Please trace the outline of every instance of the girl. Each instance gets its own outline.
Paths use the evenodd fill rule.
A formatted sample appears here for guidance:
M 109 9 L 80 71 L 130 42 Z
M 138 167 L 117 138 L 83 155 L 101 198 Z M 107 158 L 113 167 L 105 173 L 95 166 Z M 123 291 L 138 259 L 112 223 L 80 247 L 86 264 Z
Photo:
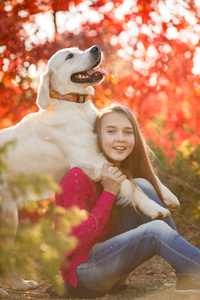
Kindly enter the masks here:
M 74 251 L 67 255 L 68 263 L 61 269 L 61 274 L 66 286 L 65 296 L 76 297 L 95 298 L 122 286 L 128 276 L 133 270 L 156 254 L 160 255 L 176 269 L 178 276 L 176 287 L 176 292 L 187 292 L 191 291 L 200 292 L 200 250 L 194 247 L 179 235 L 171 219 L 151 221 L 131 206 L 121 207 L 115 204 L 122 183 L 125 178 L 131 179 L 152 199 L 163 206 L 160 186 L 150 161 L 151 152 L 148 148 L 144 140 L 134 117 L 130 110 L 123 106 L 116 104 L 101 111 L 97 118 L 95 126 L 100 148 L 109 161 L 102 169 L 101 183 L 95 183 L 79 168 L 73 168 L 61 182 L 62 193 L 56 196 L 56 206 L 61 206 L 67 209 L 76 204 L 80 208 L 88 211 L 88 219 L 71 231 L 78 239 L 78 245 Z M 53 287 L 46 290 L 52 295 L 56 295 Z

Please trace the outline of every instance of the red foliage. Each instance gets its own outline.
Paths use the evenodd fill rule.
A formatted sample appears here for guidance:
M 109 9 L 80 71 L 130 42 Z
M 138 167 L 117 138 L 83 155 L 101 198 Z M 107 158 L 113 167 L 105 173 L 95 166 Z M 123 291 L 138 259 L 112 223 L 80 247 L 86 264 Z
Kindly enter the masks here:
M 36 90 L 35 80 L 29 77 L 29 66 L 34 63 L 38 68 L 38 64 L 42 59 L 45 64 L 54 52 L 65 47 L 78 46 L 83 50 L 97 43 L 104 52 L 104 58 L 103 66 L 110 74 L 102 84 L 96 88 L 96 99 L 95 103 L 99 108 L 111 101 L 115 100 L 131 107 L 143 129 L 145 136 L 155 140 L 158 144 L 163 146 L 170 156 L 174 156 L 169 141 L 169 133 L 173 131 L 174 144 L 178 147 L 185 139 L 189 139 L 195 144 L 199 143 L 199 135 L 194 133 L 199 131 L 200 125 L 200 108 L 199 101 L 200 91 L 199 76 L 192 73 L 194 55 L 196 50 L 200 45 L 198 27 L 200 23 L 200 8 L 195 6 L 195 1 L 188 1 L 182 8 L 185 12 L 193 15 L 193 26 L 189 22 L 186 15 L 180 15 L 180 3 L 175 1 L 175 6 L 173 10 L 166 6 L 165 11 L 170 13 L 167 20 L 163 17 L 160 7 L 160 1 L 154 0 L 133 2 L 128 11 L 126 9 L 123 16 L 118 17 L 117 12 L 122 11 L 124 1 L 109 1 L 113 6 L 108 7 L 108 1 L 100 0 L 92 1 L 89 9 L 97 12 L 101 15 L 101 19 L 90 21 L 85 20 L 81 25 L 81 29 L 74 34 L 66 30 L 62 35 L 57 32 L 56 13 L 60 11 L 70 11 L 72 6 L 76 6 L 85 1 L 43 0 L 31 0 L 23 1 L 9 0 L 0 5 L 0 38 L 1 42 L 0 53 L 0 77 L 1 109 L 0 114 L 1 120 L 1 129 L 16 123 L 26 114 L 37 109 L 35 104 Z M 24 24 L 35 24 L 35 14 L 51 12 L 54 18 L 55 36 L 52 41 L 42 41 L 38 44 L 29 41 L 27 46 L 28 34 L 24 28 Z M 177 35 L 176 39 L 169 36 L 169 30 L 173 30 Z M 39 29 L 38 27 L 34 33 L 35 37 Z M 185 32 L 190 31 L 190 36 Z M 194 39 L 189 37 L 195 35 Z

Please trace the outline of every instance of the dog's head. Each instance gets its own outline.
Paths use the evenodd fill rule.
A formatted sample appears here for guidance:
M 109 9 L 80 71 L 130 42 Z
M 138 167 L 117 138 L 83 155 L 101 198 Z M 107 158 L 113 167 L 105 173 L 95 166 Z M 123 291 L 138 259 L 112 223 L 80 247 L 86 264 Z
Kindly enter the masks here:
M 103 80 L 105 75 L 108 74 L 103 70 L 96 67 L 101 63 L 103 55 L 99 47 L 98 46 L 94 46 L 84 51 L 82 51 L 77 48 L 69 48 L 61 50 L 52 56 L 48 63 L 46 72 L 42 74 L 38 91 L 37 103 L 41 108 L 45 109 L 49 106 L 50 102 L 50 88 L 62 94 L 76 93 L 79 94 L 94 94 L 93 85 L 99 84 Z

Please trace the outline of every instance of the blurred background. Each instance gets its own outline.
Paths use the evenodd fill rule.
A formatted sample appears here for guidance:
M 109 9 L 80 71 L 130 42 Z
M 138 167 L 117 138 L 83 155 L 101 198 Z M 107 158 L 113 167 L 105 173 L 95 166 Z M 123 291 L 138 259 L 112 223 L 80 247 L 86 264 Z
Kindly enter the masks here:
M 99 109 L 111 101 L 117 101 L 131 108 L 137 119 L 144 135 L 157 157 L 157 165 L 160 178 L 180 199 L 181 207 L 171 214 L 179 230 L 189 241 L 198 246 L 200 245 L 200 39 L 200 0 L 150 0 L 146 1 L 134 0 L 115 1 L 93 0 L 89 1 L 43 0 L 9 0 L 0 2 L 0 84 L 1 102 L 0 116 L 1 120 L 0 127 L 2 129 L 17 123 L 28 113 L 39 110 L 35 103 L 40 74 L 45 71 L 47 61 L 56 51 L 66 47 L 78 47 L 83 50 L 95 45 L 99 45 L 105 55 L 102 66 L 109 74 L 101 85 L 96 87 L 95 96 L 95 104 Z M 47 212 L 48 202 L 38 203 L 32 211 L 21 211 L 21 217 L 39 218 Z

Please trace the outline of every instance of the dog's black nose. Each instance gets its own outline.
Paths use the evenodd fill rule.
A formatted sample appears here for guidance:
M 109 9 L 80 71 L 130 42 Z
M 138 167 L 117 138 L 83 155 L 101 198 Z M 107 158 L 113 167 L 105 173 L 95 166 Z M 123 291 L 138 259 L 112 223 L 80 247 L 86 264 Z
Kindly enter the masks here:
M 93 46 L 90 51 L 90 52 L 95 53 L 100 53 L 101 51 L 99 46 Z

